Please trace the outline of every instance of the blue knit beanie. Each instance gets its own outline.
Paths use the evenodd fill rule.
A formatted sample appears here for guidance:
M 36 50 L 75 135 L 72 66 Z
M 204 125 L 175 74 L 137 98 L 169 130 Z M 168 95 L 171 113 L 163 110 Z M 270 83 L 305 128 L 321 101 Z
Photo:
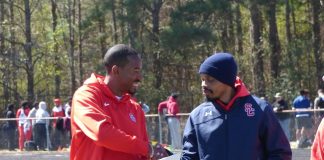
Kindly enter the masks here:
M 216 53 L 209 57 L 200 65 L 199 74 L 206 74 L 213 77 L 219 81 L 232 87 L 234 87 L 234 85 L 236 80 L 237 72 L 237 65 L 232 55 L 228 53 Z

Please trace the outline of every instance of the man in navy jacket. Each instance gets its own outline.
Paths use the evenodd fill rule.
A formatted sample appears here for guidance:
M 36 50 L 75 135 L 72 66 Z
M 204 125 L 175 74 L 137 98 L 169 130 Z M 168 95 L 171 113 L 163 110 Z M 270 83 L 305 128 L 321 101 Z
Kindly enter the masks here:
M 227 53 L 216 53 L 205 60 L 201 65 L 199 71 L 203 93 L 206 97 L 207 101 L 201 104 L 191 112 L 184 130 L 183 145 L 183 151 L 180 160 L 273 160 L 290 160 L 292 155 L 290 145 L 281 127 L 272 110 L 272 107 L 265 101 L 251 95 L 242 82 L 237 76 L 237 65 L 232 55 Z

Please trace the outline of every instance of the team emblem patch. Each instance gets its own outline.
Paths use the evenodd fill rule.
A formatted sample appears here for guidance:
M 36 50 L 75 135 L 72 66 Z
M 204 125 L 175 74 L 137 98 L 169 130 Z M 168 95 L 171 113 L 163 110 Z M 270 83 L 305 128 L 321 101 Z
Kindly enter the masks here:
M 136 123 L 136 119 L 135 116 L 131 113 L 129 113 L 129 116 L 132 122 L 133 121 L 135 123 Z
M 212 111 L 206 111 L 204 116 L 212 116 Z
M 245 112 L 246 112 L 248 117 L 251 117 L 255 115 L 255 109 L 253 107 L 251 103 L 247 103 L 243 106 L 245 107 Z

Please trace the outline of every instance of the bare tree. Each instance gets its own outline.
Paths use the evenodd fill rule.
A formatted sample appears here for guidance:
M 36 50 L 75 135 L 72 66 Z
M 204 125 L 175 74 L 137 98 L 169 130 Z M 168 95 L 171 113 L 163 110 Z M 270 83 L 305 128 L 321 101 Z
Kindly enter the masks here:
M 17 65 L 18 59 L 18 55 L 19 57 L 17 50 L 15 40 L 16 42 L 16 35 L 15 30 L 13 26 L 15 22 L 14 5 L 14 0 L 9 0 L 9 8 L 10 26 L 10 53 L 12 61 L 13 70 L 12 74 L 13 90 L 14 93 L 13 93 L 15 101 L 18 102 L 20 97 L 18 90 L 17 81 L 18 63 Z
M 78 30 L 79 34 L 78 37 L 79 47 L 78 45 L 79 51 L 78 59 L 79 67 L 79 75 L 80 79 L 79 84 L 82 85 L 83 81 L 83 52 L 82 48 L 83 44 L 82 31 L 81 26 L 82 14 L 81 16 L 82 11 L 81 4 L 81 0 L 78 0 Z
M 152 30 L 152 34 L 153 46 L 156 46 L 153 48 L 159 48 L 159 43 L 160 25 L 160 11 L 163 4 L 163 0 L 153 0 L 152 7 L 150 10 L 152 15 L 152 26 L 153 24 Z M 154 64 L 153 65 L 155 77 L 155 83 L 154 87 L 158 89 L 161 85 L 162 83 L 163 71 L 160 53 L 159 54 L 159 50 L 155 50 L 153 54 L 153 60 Z
M 252 55 L 252 67 L 253 85 L 255 89 L 256 94 L 260 96 L 265 96 L 265 82 L 263 72 L 264 74 L 263 61 L 263 51 L 261 39 L 263 37 L 261 36 L 262 24 L 261 13 L 256 2 L 252 0 L 250 2 L 249 10 L 251 15 L 251 25 Z
M 61 79 L 60 73 L 61 69 L 60 64 L 60 60 L 58 52 L 58 47 L 57 40 L 55 32 L 56 32 L 57 24 L 57 5 L 56 0 L 51 0 L 52 12 L 52 30 L 54 34 L 53 33 L 54 46 L 54 50 L 53 48 L 54 54 L 54 61 L 55 73 L 54 77 L 55 81 L 55 89 L 54 93 L 56 98 L 60 97 L 60 93 Z
M 4 4 L 5 6 L 4 1 L 1 1 L 0 4 L 0 42 L 0 58 L 2 62 L 1 63 L 2 65 L 0 69 L 3 74 L 1 78 L 3 79 L 2 84 L 3 88 L 3 92 L 5 103 L 8 104 L 9 98 L 9 79 L 10 75 L 9 71 L 8 64 L 9 59 L 8 52 L 6 52 L 4 39 L 5 35 L 4 29 L 4 25 L 1 25 L 4 23 L 5 11 Z
M 69 60 L 70 78 L 71 87 L 70 90 L 70 95 L 72 95 L 76 89 L 76 81 L 74 63 L 75 59 L 74 57 L 75 35 L 74 27 L 75 25 L 75 0 L 68 0 L 68 18 L 69 36 L 69 41 L 70 47 L 69 45 L 69 50 L 68 54 Z
M 27 75 L 27 94 L 28 100 L 34 100 L 34 68 L 32 52 L 32 43 L 31 24 L 31 15 L 30 4 L 29 0 L 24 0 L 24 4 L 25 8 L 24 7 L 25 15 L 25 42 L 24 47 L 26 54 L 25 68 Z
M 319 17 L 320 13 L 320 9 L 321 3 L 320 5 L 320 0 L 310 0 L 311 5 L 312 9 L 312 28 L 313 36 L 312 34 L 313 40 L 313 51 L 315 63 L 316 71 L 315 71 L 317 79 L 316 82 L 317 89 L 318 88 L 320 87 L 319 84 L 321 81 L 323 70 L 322 66 L 323 58 L 320 50 L 321 46 L 320 42 L 321 42 L 320 28 Z
M 277 0 L 270 0 L 268 4 L 268 13 L 269 31 L 269 42 L 271 51 L 270 54 L 270 63 L 271 75 L 272 79 L 277 79 L 280 74 L 280 70 L 279 65 L 280 61 L 281 49 L 280 41 L 278 35 L 277 23 L 276 14 L 276 6 Z

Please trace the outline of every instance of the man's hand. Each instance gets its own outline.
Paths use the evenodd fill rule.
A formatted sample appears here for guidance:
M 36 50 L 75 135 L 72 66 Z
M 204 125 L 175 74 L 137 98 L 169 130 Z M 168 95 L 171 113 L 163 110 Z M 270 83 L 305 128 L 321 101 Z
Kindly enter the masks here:
M 157 143 L 155 145 L 149 145 L 153 147 L 150 147 L 150 149 L 153 149 L 151 153 L 150 151 L 150 153 L 152 156 L 151 155 L 150 160 L 156 160 L 169 156 L 168 152 L 166 150 L 161 144 Z

